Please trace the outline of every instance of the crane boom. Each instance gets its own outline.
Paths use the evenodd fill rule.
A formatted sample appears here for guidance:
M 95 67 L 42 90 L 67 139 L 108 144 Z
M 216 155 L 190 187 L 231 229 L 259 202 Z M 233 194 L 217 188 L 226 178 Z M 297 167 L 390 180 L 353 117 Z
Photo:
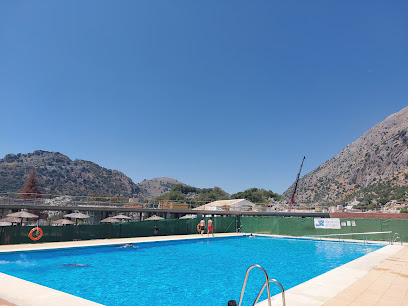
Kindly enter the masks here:
M 289 204 L 288 210 L 290 213 L 290 205 L 294 204 L 295 195 L 297 190 L 297 187 L 301 172 L 305 158 L 305 155 L 302 160 L 302 161 L 299 172 L 298 173 L 294 188 L 293 194 L 291 200 Z

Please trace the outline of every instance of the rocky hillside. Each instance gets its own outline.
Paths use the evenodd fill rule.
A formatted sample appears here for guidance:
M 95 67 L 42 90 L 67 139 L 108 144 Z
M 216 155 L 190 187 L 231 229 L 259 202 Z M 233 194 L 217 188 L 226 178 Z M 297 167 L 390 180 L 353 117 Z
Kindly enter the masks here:
M 300 179 L 296 196 L 296 203 L 317 203 L 321 204 L 334 203 L 341 203 L 355 197 L 368 199 L 368 201 L 381 202 L 391 199 L 405 198 L 405 192 L 408 192 L 408 106 L 397 113 L 390 116 L 372 128 L 355 141 L 347 146 L 334 157 Z M 293 184 L 283 195 L 283 199 L 289 200 L 293 191 Z
M 139 189 L 133 181 L 121 172 L 104 168 L 92 162 L 83 160 L 72 160 L 68 157 L 58 152 L 50 152 L 37 150 L 32 153 L 24 154 L 9 154 L 0 160 L 0 192 L 18 192 L 22 187 L 30 170 L 35 168 L 41 189 L 43 193 L 58 194 L 81 195 L 116 195 L 131 196 L 139 194 Z
M 182 184 L 181 182 L 175 179 L 164 177 L 159 177 L 161 178 L 156 178 L 149 180 L 144 180 L 136 185 L 139 189 L 141 197 L 156 197 L 161 195 L 171 190 L 174 185 L 178 184 Z
M 51 194 L 72 195 L 97 195 L 101 196 L 118 195 L 141 198 L 148 197 L 152 198 L 168 191 L 176 184 L 182 183 L 172 178 L 155 178 L 151 180 L 146 180 L 136 185 L 132 180 L 120 171 L 108 169 L 100 166 L 92 162 L 83 160 L 72 160 L 68 157 L 58 152 L 50 152 L 37 150 L 32 153 L 24 154 L 9 154 L 0 160 L 0 192 L 17 192 L 21 190 L 28 175 L 31 169 L 35 168 L 41 189 L 43 193 Z

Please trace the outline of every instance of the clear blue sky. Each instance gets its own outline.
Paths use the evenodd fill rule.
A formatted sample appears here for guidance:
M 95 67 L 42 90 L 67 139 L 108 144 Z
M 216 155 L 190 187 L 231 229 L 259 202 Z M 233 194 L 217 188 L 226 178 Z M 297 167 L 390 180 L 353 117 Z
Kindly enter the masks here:
M 408 105 L 408 1 L 222 1 L 100 1 L 0 1 L 0 158 L 9 153 L 27 153 L 36 150 L 58 151 L 74 159 L 90 160 L 108 168 L 122 171 L 136 182 L 157 177 L 168 176 L 197 187 L 219 186 L 231 194 L 252 187 L 266 188 L 281 193 L 295 181 L 302 157 L 306 155 L 303 174 L 311 171 L 388 116 Z

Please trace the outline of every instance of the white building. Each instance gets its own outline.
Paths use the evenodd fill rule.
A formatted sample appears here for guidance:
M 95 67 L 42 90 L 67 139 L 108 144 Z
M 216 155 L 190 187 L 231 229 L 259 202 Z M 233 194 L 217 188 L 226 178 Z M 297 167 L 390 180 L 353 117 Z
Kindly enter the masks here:
M 356 210 L 353 207 L 361 203 L 361 202 L 355 199 L 354 201 L 348 203 L 346 207 L 345 206 L 345 211 L 347 212 L 351 212 L 351 210 Z
M 194 210 L 206 210 L 227 211 L 250 211 L 254 210 L 255 206 L 255 204 L 244 199 L 236 199 L 232 200 L 222 200 L 216 201 L 194 208 Z

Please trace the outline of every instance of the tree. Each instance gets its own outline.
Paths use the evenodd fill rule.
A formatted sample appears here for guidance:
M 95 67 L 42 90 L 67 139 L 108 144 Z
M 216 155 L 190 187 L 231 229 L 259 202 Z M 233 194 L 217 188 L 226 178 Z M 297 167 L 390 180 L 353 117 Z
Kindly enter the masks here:
M 212 188 L 205 188 L 201 190 L 199 195 L 198 198 L 199 201 L 205 201 L 210 202 L 220 200 L 225 200 L 229 199 L 229 197 L 227 193 L 219 187 L 216 187 Z
M 30 172 L 25 183 L 23 188 L 19 193 L 20 198 L 25 199 L 31 199 L 40 198 L 42 197 L 42 193 L 39 188 L 38 178 L 37 177 L 35 169 L 33 168 Z M 48 218 L 48 214 L 46 211 L 34 210 L 33 213 L 39 216 L 40 219 L 46 219 Z
M 178 201 L 195 200 L 201 202 L 205 201 L 206 202 L 229 199 L 229 197 L 227 193 L 219 187 L 199 189 L 195 187 L 190 186 L 186 185 L 178 184 L 174 185 L 170 191 L 159 196 L 154 199 L 157 200 L 163 200 Z
M 247 200 L 252 202 L 253 203 L 267 203 L 272 197 L 275 201 L 280 199 L 280 195 L 269 190 L 255 188 L 251 188 L 249 189 L 244 190 L 246 191 L 236 193 L 236 194 L 231 195 L 232 200 L 233 199 L 247 199 Z
M 159 196 L 154 199 L 160 201 L 160 200 L 177 201 L 185 201 L 186 199 L 186 194 L 185 196 L 182 192 L 175 190 L 177 191 L 170 190 L 172 191 L 170 191 Z
M 39 188 L 38 178 L 37 177 L 35 169 L 33 168 L 30 172 L 25 183 L 23 188 L 19 193 L 20 198 L 24 199 L 35 198 L 41 197 L 42 193 Z
M 195 187 L 182 184 L 177 184 L 172 187 L 171 191 L 178 191 L 186 195 L 189 193 L 197 193 L 197 188 Z

